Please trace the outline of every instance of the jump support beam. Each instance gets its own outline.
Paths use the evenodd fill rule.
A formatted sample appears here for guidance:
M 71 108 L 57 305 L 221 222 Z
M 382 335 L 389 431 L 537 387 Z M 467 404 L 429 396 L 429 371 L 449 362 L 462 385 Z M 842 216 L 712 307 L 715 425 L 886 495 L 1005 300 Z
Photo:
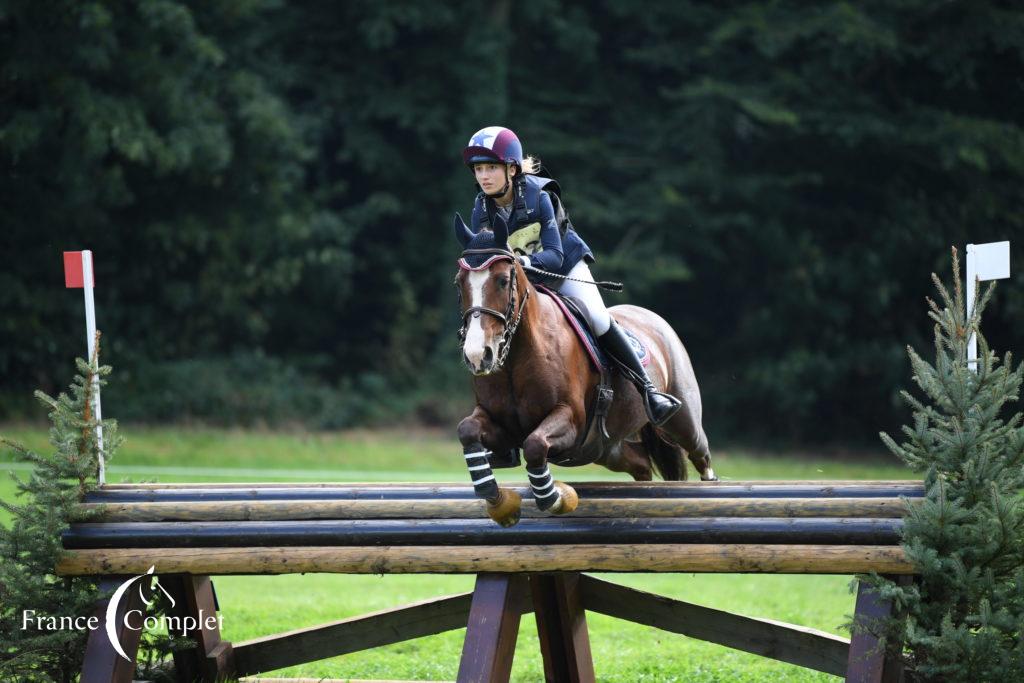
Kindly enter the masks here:
M 433 599 L 402 607 L 232 644 L 221 641 L 217 631 L 199 633 L 197 650 L 178 652 L 175 663 L 187 664 L 182 681 L 192 682 L 197 674 L 204 683 L 257 674 L 466 627 L 467 631 L 458 677 L 459 682 L 494 681 L 508 681 L 522 614 L 535 613 L 547 681 L 595 681 L 586 617 L 588 610 L 839 676 L 856 683 L 899 680 L 900 664 L 898 654 L 881 650 L 874 639 L 861 633 L 852 640 L 806 627 L 738 615 L 645 592 L 576 573 L 540 574 L 480 573 L 473 592 Z M 82 683 L 132 683 L 134 668 L 114 653 L 102 628 L 91 632 Z M 854 618 L 876 618 L 887 613 L 892 607 L 861 587 Z M 209 586 L 208 577 L 169 574 L 162 577 L 169 585 Z M 195 615 L 203 603 L 185 599 L 183 613 Z M 127 654 L 134 658 L 138 645 L 138 638 L 125 640 Z M 110 585 L 123 577 L 107 577 Z

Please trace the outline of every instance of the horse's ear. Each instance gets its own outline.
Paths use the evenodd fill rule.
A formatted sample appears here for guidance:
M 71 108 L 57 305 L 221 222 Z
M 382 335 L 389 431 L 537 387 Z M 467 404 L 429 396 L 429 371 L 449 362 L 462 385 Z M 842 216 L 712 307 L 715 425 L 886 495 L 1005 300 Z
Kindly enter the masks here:
M 495 246 L 503 249 L 507 249 L 508 227 L 504 219 L 499 216 L 495 216 L 492 222 L 492 228 L 495 239 Z
M 457 239 L 464 249 L 467 246 L 474 236 L 474 235 L 470 229 L 465 223 L 460 214 L 457 211 L 454 216 L 453 223 L 454 232 Z

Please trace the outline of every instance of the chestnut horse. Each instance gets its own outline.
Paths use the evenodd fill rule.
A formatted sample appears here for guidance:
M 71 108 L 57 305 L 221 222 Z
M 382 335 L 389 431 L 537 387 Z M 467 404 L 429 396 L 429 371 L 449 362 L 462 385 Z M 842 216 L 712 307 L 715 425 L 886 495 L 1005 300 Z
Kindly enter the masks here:
M 608 312 L 645 344 L 652 359 L 647 370 L 658 389 L 680 398 L 683 407 L 658 429 L 649 424 L 640 394 L 622 374 L 612 372 L 614 395 L 605 423 L 607 437 L 597 425 L 588 426 L 587 412 L 593 405 L 601 377 L 555 301 L 528 282 L 525 271 L 507 245 L 507 225 L 497 217 L 491 230 L 473 234 L 457 214 L 454 229 L 464 250 L 455 282 L 462 307 L 461 340 L 464 360 L 472 373 L 477 406 L 458 426 L 458 434 L 477 495 L 488 502 L 488 514 L 503 527 L 519 521 L 521 500 L 515 490 L 499 487 L 491 471 L 492 460 L 521 446 L 534 496 L 539 508 L 558 515 L 573 511 L 579 501 L 571 486 L 552 480 L 547 462 L 570 466 L 597 463 L 613 471 L 629 473 L 636 481 L 651 481 L 654 469 L 666 480 L 686 479 L 684 450 L 704 480 L 715 480 L 707 439 L 701 423 L 702 408 L 698 385 L 686 349 L 672 328 L 655 313 L 633 305 L 613 306 Z

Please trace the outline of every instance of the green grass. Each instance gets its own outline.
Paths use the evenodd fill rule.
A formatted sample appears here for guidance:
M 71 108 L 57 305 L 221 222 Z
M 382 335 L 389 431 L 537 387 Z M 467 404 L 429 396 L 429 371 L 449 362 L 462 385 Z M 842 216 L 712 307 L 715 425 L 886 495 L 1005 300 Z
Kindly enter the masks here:
M 396 474 L 415 480 L 434 481 L 446 479 L 467 480 L 454 430 L 447 432 L 416 430 L 397 432 L 294 433 L 229 430 L 134 427 L 121 427 L 126 440 L 111 464 L 114 475 L 121 471 L 136 476 L 154 472 L 145 468 L 196 468 L 195 476 L 201 476 L 204 470 L 223 468 L 270 471 L 259 478 L 300 479 L 309 475 L 333 475 L 350 480 L 354 476 L 381 481 L 395 480 Z M 863 454 L 855 458 L 836 459 L 821 455 L 764 453 L 712 449 L 716 473 L 723 479 L 839 479 L 902 478 L 909 475 L 905 467 L 881 453 Z M 47 433 L 39 428 L 12 425 L 0 426 L 0 433 L 40 452 L 48 452 Z M 568 479 L 629 479 L 625 475 L 611 473 L 597 465 L 577 468 L 555 468 L 561 477 Z M 523 479 L 522 471 L 502 471 L 498 475 L 513 479 Z M 0 447 L 0 462 L 12 460 L 14 456 Z M 189 471 L 169 473 L 191 478 Z M 310 480 L 330 480 L 323 476 L 313 476 Z
M 318 434 L 123 427 L 127 439 L 112 464 L 108 481 L 466 481 L 461 452 L 452 433 L 416 432 Z M 235 642 L 472 589 L 473 576 L 356 576 L 312 574 L 308 575 L 217 577 L 215 583 L 224 618 L 224 638 Z M 596 670 L 600 681 L 825 681 L 832 677 L 593 613 L 587 615 Z M 852 612 L 853 598 L 847 588 L 850 577 L 662 574 L 603 575 L 603 578 L 640 589 L 741 614 L 785 621 L 842 634 L 841 626 Z M 279 677 L 383 678 L 453 680 L 457 672 L 464 629 L 274 672 Z M 715 469 L 723 479 L 868 479 L 909 478 L 909 472 L 891 458 L 874 457 L 840 460 L 811 455 L 791 456 L 724 449 L 715 453 Z M 512 680 L 533 682 L 543 677 L 533 618 L 528 614 L 521 624 Z M 0 432 L 42 453 L 49 452 L 46 433 L 36 427 L 0 426 Z M 555 468 L 556 476 L 566 480 L 625 479 L 595 466 L 573 469 Z M 0 498 L 11 501 L 15 490 L 11 479 L 0 476 Z M 500 480 L 523 481 L 522 471 L 499 471 Z M 0 449 L 0 463 L 14 460 L 13 454 Z

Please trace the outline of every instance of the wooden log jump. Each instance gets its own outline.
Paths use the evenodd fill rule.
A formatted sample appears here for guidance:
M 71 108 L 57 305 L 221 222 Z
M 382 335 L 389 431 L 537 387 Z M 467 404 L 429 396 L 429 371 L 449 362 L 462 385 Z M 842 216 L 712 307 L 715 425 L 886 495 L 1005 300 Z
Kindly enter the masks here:
M 515 487 L 524 499 L 524 518 L 513 528 L 494 525 L 468 484 L 187 484 L 107 485 L 87 496 L 82 518 L 62 535 L 66 554 L 56 569 L 59 575 L 92 575 L 114 583 L 144 573 L 152 566 L 177 597 L 179 614 L 216 610 L 210 575 L 331 572 L 478 574 L 476 591 L 242 643 L 225 643 L 214 626 L 196 633 L 197 650 L 174 659 L 183 680 L 249 675 L 467 626 L 459 681 L 507 680 L 521 615 L 535 613 L 547 680 L 594 680 L 585 612 L 596 611 L 860 681 L 898 676 L 900 658 L 862 635 L 851 641 L 808 629 L 682 603 L 591 578 L 580 572 L 674 572 L 847 574 L 873 572 L 911 577 L 913 568 L 898 545 L 903 513 L 923 495 L 922 483 L 874 481 L 810 482 L 737 482 L 577 483 L 581 506 L 570 516 L 552 516 L 535 509 L 528 486 Z M 101 629 L 90 636 L 90 654 L 81 683 L 118 683 L 131 681 L 131 669 L 112 660 Z M 854 619 L 884 613 L 890 607 L 862 589 Z
M 233 484 L 171 484 L 130 487 L 108 485 L 86 497 L 85 503 L 200 501 L 311 500 L 476 500 L 473 488 L 462 484 L 433 484 L 336 484 L 306 485 L 284 484 L 273 485 Z M 817 498 L 878 498 L 919 497 L 923 495 L 923 486 L 912 482 L 781 482 L 732 482 L 581 482 L 572 484 L 581 499 L 659 499 L 785 498 L 790 499 Z M 523 499 L 533 499 L 531 489 L 525 485 L 506 487 L 518 492 Z
M 881 546 L 644 544 L 550 546 L 536 545 L 441 547 L 434 546 L 360 547 L 171 548 L 149 549 L 136 548 L 73 550 L 57 567 L 61 575 L 140 574 L 155 564 L 163 572 L 220 575 L 311 573 L 378 574 L 474 574 L 484 572 L 575 572 L 851 574 L 873 571 L 888 574 L 910 574 L 914 570 L 898 546 Z
M 117 502 L 89 503 L 82 506 L 87 511 L 102 512 L 101 519 L 107 522 L 212 521 L 281 521 L 327 519 L 481 519 L 485 517 L 486 502 L 476 498 L 461 500 L 406 499 L 398 500 L 330 500 L 302 499 L 288 500 Z M 581 499 L 577 509 L 564 518 L 595 517 L 615 518 L 644 517 L 688 518 L 693 517 L 758 517 L 901 518 L 906 510 L 902 499 L 893 497 L 844 497 L 840 498 L 685 498 L 615 498 Z M 523 506 L 522 518 L 545 518 L 551 515 L 532 506 Z
M 488 519 L 428 520 L 413 519 L 215 522 L 123 522 L 75 524 L 63 537 L 64 548 L 140 548 L 298 546 L 406 546 L 615 544 L 619 543 L 652 544 L 718 543 L 723 544 L 840 544 L 885 545 L 898 542 L 901 519 L 757 518 L 665 518 L 643 519 L 588 518 L 576 519 L 554 517 L 542 519 L 526 519 L 512 527 L 503 528 Z

